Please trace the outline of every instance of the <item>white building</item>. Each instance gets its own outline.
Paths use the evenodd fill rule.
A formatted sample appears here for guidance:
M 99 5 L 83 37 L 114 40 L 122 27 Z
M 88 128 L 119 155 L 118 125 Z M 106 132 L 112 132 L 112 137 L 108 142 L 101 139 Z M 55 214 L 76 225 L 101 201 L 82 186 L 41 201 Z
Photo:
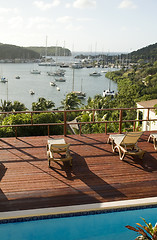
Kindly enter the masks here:
M 153 99 L 153 100 L 137 102 L 137 108 L 141 108 L 137 110 L 137 119 L 143 120 L 147 120 L 145 121 L 143 121 L 141 126 L 141 130 L 144 131 L 157 131 L 157 114 L 155 113 L 155 109 L 148 109 L 150 108 L 157 104 L 157 99 Z M 154 120 L 152 121 L 146 121 L 148 120 Z M 139 122 L 138 125 L 139 127 Z

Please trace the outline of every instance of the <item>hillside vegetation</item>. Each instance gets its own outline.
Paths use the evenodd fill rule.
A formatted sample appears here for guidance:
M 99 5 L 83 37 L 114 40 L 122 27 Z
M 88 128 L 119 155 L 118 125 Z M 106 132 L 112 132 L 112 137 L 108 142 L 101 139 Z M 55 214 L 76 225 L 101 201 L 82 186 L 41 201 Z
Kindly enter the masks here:
M 133 61 L 136 61 L 142 59 L 142 60 L 146 60 L 150 62 L 150 61 L 153 62 L 157 60 L 157 43 L 150 45 L 146 47 L 140 49 L 136 51 L 134 51 L 131 53 L 131 57 Z
M 70 50 L 66 48 L 58 47 L 50 46 L 52 47 L 47 47 L 47 55 L 50 56 L 71 56 L 71 52 Z M 32 50 L 38 53 L 42 56 L 45 56 L 46 54 L 46 48 L 44 47 L 27 47 L 27 49 Z
M 5 44 L 0 43 L 0 58 L 1 60 L 10 59 L 14 60 L 17 59 L 38 59 L 42 56 L 45 56 L 46 52 L 45 51 L 45 47 L 21 47 L 13 45 Z M 47 50 L 47 55 L 50 56 L 71 56 L 71 54 L 70 50 L 65 48 L 59 47 L 48 47 Z
M 13 45 L 5 44 L 0 44 L 0 59 L 36 59 L 40 57 L 40 54 L 36 52 L 33 50 L 22 47 L 17 46 Z

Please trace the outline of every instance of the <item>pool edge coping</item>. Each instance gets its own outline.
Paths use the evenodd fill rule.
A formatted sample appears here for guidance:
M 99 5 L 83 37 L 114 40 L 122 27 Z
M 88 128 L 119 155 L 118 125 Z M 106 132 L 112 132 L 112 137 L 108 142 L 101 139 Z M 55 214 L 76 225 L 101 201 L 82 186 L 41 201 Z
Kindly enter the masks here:
M 115 210 L 135 207 L 139 207 L 153 205 L 157 205 L 157 197 L 149 197 L 151 198 L 146 198 L 127 200 L 115 201 L 111 202 L 95 203 L 91 204 L 77 205 L 60 207 L 44 208 L 40 209 L 22 210 L 16 211 L 0 212 L 0 221 L 7 220 L 17 219 L 26 218 L 38 217 L 55 215 L 56 216 L 58 215 L 71 214 L 87 212 L 99 211 L 104 210 Z

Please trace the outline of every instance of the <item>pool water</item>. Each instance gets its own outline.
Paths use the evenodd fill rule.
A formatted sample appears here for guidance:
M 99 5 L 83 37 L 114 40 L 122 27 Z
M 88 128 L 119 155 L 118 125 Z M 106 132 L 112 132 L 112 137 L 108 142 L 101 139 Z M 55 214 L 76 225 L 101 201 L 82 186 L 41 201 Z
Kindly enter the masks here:
M 131 210 L 116 212 L 103 213 L 99 214 L 78 216 L 58 218 L 21 222 L 12 223 L 0 224 L 0 235 L 2 240 L 57 240 L 106 240 L 131 240 L 135 239 L 138 235 L 136 232 L 129 230 L 124 226 L 130 225 L 135 227 L 137 222 L 141 223 L 142 225 L 146 225 L 140 217 L 144 218 L 148 223 L 151 222 L 153 227 L 157 221 L 157 208 L 147 208 L 145 209 Z

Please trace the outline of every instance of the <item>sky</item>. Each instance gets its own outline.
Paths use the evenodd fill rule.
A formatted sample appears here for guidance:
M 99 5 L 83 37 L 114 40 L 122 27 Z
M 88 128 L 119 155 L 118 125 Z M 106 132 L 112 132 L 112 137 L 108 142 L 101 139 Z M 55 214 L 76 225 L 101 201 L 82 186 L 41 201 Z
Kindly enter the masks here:
M 156 26 L 157 20 L 157 0 L 22 0 L 0 0 L 0 28 L 1 32 L 0 37 L 0 42 L 4 44 L 11 44 L 24 47 L 33 46 L 46 46 L 46 41 L 48 46 L 59 46 L 68 48 L 73 52 L 79 51 L 86 52 L 131 52 L 155 43 L 157 42 L 157 30 Z

